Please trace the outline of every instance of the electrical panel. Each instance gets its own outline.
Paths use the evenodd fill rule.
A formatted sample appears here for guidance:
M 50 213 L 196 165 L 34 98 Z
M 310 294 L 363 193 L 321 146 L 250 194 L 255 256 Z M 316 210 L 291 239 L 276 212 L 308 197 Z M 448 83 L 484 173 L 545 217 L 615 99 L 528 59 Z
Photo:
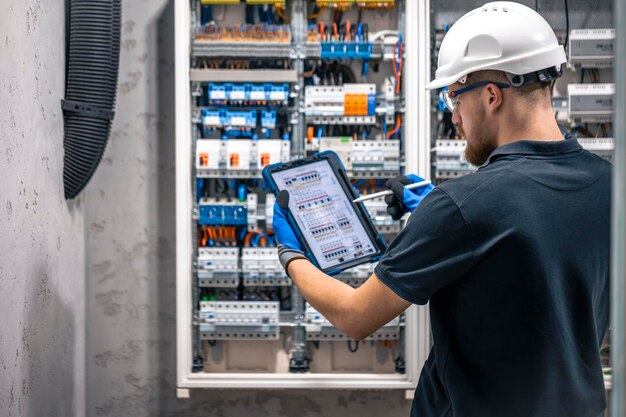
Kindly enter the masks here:
M 577 28 L 570 31 L 568 36 L 557 27 L 556 33 L 561 42 L 567 41 L 568 62 L 563 77 L 556 82 L 553 91 L 553 106 L 557 120 L 565 137 L 576 137 L 584 148 L 604 158 L 611 160 L 613 152 L 612 123 L 614 112 L 615 86 L 612 82 L 611 68 L 614 60 L 615 29 L 601 28 Z M 465 150 L 467 143 L 463 133 L 452 122 L 452 115 L 445 106 L 440 91 L 435 91 L 430 99 L 433 110 L 431 143 L 432 161 L 432 176 L 440 182 L 472 173 L 477 169 L 465 160 Z M 437 9 L 448 10 L 448 1 L 438 6 L 432 5 L 435 12 L 431 40 L 434 49 L 432 53 L 436 56 L 443 37 L 453 22 L 448 12 L 438 14 Z M 437 70 L 434 63 L 431 72 Z M 458 18 L 464 13 L 460 10 Z
M 176 3 L 177 131 L 177 256 L 178 388 L 326 388 L 413 389 L 429 348 L 429 330 L 425 324 L 426 310 L 413 307 L 362 341 L 350 340 L 301 296 L 278 261 L 276 241 L 272 226 L 274 198 L 260 176 L 266 165 L 292 160 L 329 149 L 339 154 L 355 188 L 362 194 L 382 191 L 389 178 L 411 171 L 429 177 L 428 166 L 417 161 L 427 156 L 427 145 L 414 155 L 404 150 L 417 147 L 416 121 L 404 117 L 426 93 L 415 94 L 416 77 L 407 69 L 417 70 L 418 27 L 426 37 L 428 15 L 406 0 L 317 1 L 313 0 L 257 1 L 184 0 Z M 390 219 L 383 198 L 365 202 L 380 234 L 390 242 L 403 225 Z M 363 284 L 374 272 L 374 265 L 360 265 L 334 277 L 355 288 Z M 424 21 L 424 26 L 407 27 L 411 19 Z

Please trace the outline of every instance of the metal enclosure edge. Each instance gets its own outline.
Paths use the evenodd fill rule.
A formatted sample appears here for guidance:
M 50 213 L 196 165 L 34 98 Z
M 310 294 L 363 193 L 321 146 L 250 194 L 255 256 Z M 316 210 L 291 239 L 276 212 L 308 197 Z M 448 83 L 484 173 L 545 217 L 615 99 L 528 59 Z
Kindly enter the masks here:
M 613 174 L 612 219 L 612 264 L 611 273 L 612 277 L 611 290 L 611 339 L 611 361 L 613 370 L 612 379 L 611 404 L 611 417 L 622 417 L 626 416 L 625 396 L 626 392 L 626 374 L 624 352 L 626 345 L 626 330 L 625 326 L 626 318 L 625 298 L 626 292 L 626 263 L 625 259 L 626 247 L 626 123 L 624 116 L 626 109 L 626 81 L 624 77 L 626 69 L 626 2 L 619 0 L 615 2 L 615 18 L 617 33 L 616 39 L 617 45 L 614 77 L 616 84 L 615 111 L 614 125 L 615 133 L 615 148 Z
M 191 227 L 191 204 L 192 200 L 190 175 L 191 165 L 190 143 L 191 139 L 190 124 L 190 82 L 189 78 L 190 70 L 189 56 L 190 46 L 190 29 L 189 25 L 190 13 L 187 0 L 175 0 L 174 12 L 175 16 L 175 130 L 176 168 L 176 272 L 176 308 L 177 316 L 176 320 L 177 350 L 177 387 L 185 387 L 191 367 L 191 313 L 184 308 L 191 305 L 191 236 L 189 232 Z

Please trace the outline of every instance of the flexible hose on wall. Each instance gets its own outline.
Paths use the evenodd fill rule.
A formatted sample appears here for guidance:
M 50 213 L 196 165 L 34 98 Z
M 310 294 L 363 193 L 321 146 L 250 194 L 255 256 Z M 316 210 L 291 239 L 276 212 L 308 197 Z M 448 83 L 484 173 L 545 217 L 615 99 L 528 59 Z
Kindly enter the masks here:
M 121 0 L 70 0 L 70 16 L 68 61 L 65 99 L 62 103 L 64 115 L 64 145 L 65 149 L 64 168 L 64 186 L 66 199 L 75 198 L 86 186 L 100 163 L 109 137 L 114 111 L 117 89 L 120 47 L 121 13 Z

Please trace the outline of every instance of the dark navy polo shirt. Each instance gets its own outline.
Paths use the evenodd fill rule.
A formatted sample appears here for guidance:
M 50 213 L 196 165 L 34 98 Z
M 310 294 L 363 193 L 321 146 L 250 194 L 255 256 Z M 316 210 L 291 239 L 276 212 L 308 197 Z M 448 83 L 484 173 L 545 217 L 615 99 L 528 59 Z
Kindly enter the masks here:
M 606 406 L 599 350 L 609 324 L 610 215 L 611 164 L 583 149 L 575 139 L 555 142 L 520 141 L 499 147 L 475 173 L 444 183 L 433 190 L 412 213 L 406 226 L 391 244 L 375 270 L 377 277 L 403 299 L 418 304 L 430 303 L 433 346 L 418 382 L 411 415 L 417 417 L 598 417 Z

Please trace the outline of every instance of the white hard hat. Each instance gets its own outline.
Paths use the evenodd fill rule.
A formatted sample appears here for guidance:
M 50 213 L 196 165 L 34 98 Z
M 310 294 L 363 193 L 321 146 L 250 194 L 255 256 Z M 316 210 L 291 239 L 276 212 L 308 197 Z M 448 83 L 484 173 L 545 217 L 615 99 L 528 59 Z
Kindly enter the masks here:
M 497 70 L 506 72 L 513 87 L 535 81 L 548 81 L 558 78 L 561 74 L 561 66 L 567 61 L 564 49 L 558 42 L 553 30 L 543 17 L 531 8 L 515 2 L 498 1 L 489 3 L 466 14 L 453 25 L 443 39 L 439 53 L 437 69 L 435 79 L 426 85 L 427 90 L 448 86 L 458 81 L 464 83 L 467 75 L 473 72 L 483 70 Z

